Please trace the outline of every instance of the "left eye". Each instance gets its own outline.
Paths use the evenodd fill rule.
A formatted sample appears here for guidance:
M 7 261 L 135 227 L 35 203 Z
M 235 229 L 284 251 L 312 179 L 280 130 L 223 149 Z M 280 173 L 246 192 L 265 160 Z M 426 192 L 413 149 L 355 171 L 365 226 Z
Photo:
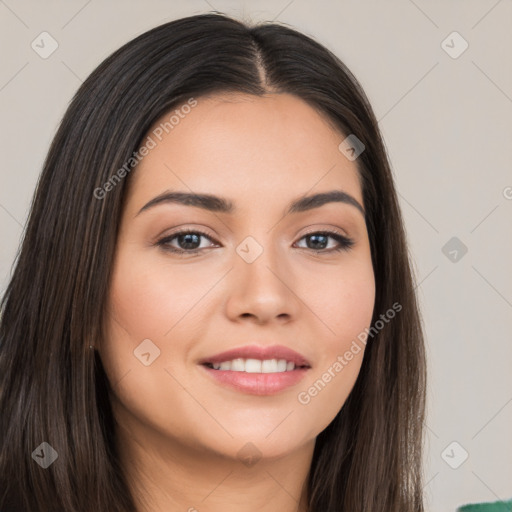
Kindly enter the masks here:
M 156 243 L 167 251 L 180 254 L 191 254 L 198 253 L 209 246 L 201 247 L 201 238 L 206 238 L 215 244 L 210 236 L 200 231 L 190 231 L 182 231 L 161 239 Z M 335 232 L 315 232 L 304 235 L 300 240 L 309 239 L 310 243 L 306 243 L 306 247 L 299 247 L 319 252 L 329 253 L 334 251 L 349 250 L 354 243 L 353 240 Z M 338 246 L 327 248 L 329 238 L 335 240 Z M 176 240 L 178 247 L 171 244 Z
M 306 245 L 313 245 L 313 247 L 305 247 L 317 251 L 326 252 L 346 250 L 350 249 L 354 243 L 353 240 L 340 234 L 335 232 L 319 232 L 309 233 L 300 240 L 309 239 L 311 243 Z M 338 247 L 332 247 L 328 250 L 324 250 L 326 245 L 329 238 L 336 240 Z

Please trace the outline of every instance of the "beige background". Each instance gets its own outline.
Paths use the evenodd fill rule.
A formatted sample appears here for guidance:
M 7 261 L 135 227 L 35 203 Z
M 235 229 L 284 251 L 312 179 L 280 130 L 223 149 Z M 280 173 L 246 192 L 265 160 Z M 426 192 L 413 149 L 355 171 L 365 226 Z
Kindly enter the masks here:
M 431 512 L 450 512 L 463 503 L 512 498 L 512 337 L 510 333 L 512 311 L 512 0 L 452 1 L 401 0 L 373 1 L 319 1 L 293 0 L 241 2 L 219 0 L 169 1 L 56 1 L 0 0 L 1 46 L 0 89 L 2 160 L 0 175 L 0 290 L 5 290 L 42 163 L 60 119 L 76 89 L 94 67 L 120 45 L 156 25 L 183 16 L 217 10 L 248 20 L 278 20 L 289 24 L 322 42 L 344 60 L 362 83 L 374 108 L 390 154 L 414 261 L 428 344 L 429 366 L 429 404 L 424 487 Z M 30 46 L 43 30 L 49 32 L 59 45 L 54 54 L 43 60 Z M 470 45 L 459 57 L 453 59 L 441 45 L 454 30 Z M 455 56 L 465 44 L 457 35 L 448 37 L 443 46 Z M 456 246 L 441 250 L 453 236 L 469 249 L 463 256 Z M 461 460 L 465 450 L 470 456 L 456 469 Z

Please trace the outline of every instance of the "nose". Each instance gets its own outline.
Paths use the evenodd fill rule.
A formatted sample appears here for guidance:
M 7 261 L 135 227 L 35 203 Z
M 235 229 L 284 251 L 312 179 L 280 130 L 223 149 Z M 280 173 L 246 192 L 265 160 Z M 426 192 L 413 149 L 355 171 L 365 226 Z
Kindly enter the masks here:
M 260 324 L 272 322 L 287 323 L 297 318 L 300 311 L 301 300 L 298 295 L 299 291 L 297 288 L 298 278 L 286 263 L 284 256 L 278 254 L 278 251 L 265 247 L 260 255 L 250 263 L 235 252 L 233 268 L 229 275 L 229 294 L 226 306 L 226 313 L 231 320 L 238 322 L 245 319 Z

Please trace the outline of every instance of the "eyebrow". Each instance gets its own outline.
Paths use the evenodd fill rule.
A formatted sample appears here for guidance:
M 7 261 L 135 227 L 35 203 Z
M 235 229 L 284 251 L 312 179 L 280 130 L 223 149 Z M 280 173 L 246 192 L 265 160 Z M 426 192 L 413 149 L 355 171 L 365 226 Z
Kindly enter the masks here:
M 158 205 L 172 203 L 201 208 L 209 211 L 230 214 L 236 213 L 236 208 L 233 202 L 229 199 L 209 194 L 190 193 L 175 191 L 166 191 L 152 199 L 142 207 L 136 215 L 148 210 Z M 290 203 L 286 211 L 286 215 L 311 210 L 322 206 L 328 203 L 338 202 L 354 206 L 365 216 L 365 211 L 361 204 L 351 195 L 341 190 L 332 190 L 326 192 L 298 198 Z

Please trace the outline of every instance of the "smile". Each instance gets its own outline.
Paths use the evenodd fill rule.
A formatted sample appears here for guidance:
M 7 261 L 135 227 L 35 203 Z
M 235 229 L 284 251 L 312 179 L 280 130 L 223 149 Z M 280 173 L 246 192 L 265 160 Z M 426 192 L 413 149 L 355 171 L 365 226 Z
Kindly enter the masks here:
M 256 373 L 262 373 L 266 374 L 271 373 L 280 373 L 294 370 L 297 367 L 293 361 L 288 361 L 285 359 L 267 359 L 263 360 L 250 358 L 245 359 L 241 358 L 236 358 L 236 359 L 225 361 L 218 363 L 206 363 L 208 367 L 218 370 L 237 372 Z

